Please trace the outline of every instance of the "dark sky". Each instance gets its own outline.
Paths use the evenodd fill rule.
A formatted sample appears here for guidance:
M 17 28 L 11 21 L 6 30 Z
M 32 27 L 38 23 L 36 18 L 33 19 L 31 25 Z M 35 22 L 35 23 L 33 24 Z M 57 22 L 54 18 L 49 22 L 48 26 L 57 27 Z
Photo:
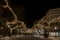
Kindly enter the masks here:
M 25 21 L 28 27 L 31 27 L 36 20 L 40 20 L 43 16 L 45 16 L 46 13 L 49 9 L 56 8 L 60 7 L 59 4 L 60 6 L 60 2 L 56 1 L 45 1 L 47 0 L 43 1 L 45 0 L 40 1 L 36 0 L 35 1 L 33 0 L 27 0 L 29 1 L 25 0 L 26 1 L 22 0 L 23 1 L 19 0 L 13 0 L 11 3 L 14 5 L 18 6 L 22 4 L 24 5 L 25 13 Z

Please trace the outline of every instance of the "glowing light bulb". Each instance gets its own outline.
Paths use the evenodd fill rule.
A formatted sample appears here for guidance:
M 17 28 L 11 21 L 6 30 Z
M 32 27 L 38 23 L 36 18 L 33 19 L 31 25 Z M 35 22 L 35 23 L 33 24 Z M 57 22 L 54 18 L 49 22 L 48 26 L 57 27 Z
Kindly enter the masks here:
M 57 29 L 57 27 L 53 28 L 56 29 Z

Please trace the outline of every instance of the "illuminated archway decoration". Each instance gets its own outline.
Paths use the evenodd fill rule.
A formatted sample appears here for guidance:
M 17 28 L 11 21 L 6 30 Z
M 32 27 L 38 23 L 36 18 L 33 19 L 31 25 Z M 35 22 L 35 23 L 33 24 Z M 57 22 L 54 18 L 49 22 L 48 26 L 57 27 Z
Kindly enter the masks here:
M 55 22 L 60 22 L 60 8 L 56 8 L 54 9 L 50 9 L 42 19 L 38 21 L 36 25 L 34 26 L 38 25 L 39 23 L 39 26 L 37 26 L 43 28 L 43 24 L 45 28 L 46 26 L 49 27 L 50 27 L 50 23 Z M 46 25 L 43 23 L 48 23 Z M 35 27 L 35 28 L 36 28 L 37 27 Z

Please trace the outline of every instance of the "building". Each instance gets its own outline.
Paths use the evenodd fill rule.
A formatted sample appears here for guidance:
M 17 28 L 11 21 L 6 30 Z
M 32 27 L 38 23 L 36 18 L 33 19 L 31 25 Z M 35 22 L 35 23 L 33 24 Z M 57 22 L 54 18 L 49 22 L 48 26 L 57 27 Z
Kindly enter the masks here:
M 50 9 L 42 19 L 37 22 L 37 24 L 35 24 L 34 28 L 35 27 L 37 30 L 39 28 L 44 28 L 42 29 L 46 28 L 49 29 L 49 34 L 52 36 L 51 34 L 55 34 L 54 36 L 58 35 L 56 36 L 58 36 L 60 32 L 60 8 L 56 8 L 54 9 Z M 36 28 L 35 26 L 37 25 L 37 26 Z M 44 25 L 44 26 L 43 27 L 43 25 Z M 57 33 L 58 34 L 56 34 L 56 33 Z

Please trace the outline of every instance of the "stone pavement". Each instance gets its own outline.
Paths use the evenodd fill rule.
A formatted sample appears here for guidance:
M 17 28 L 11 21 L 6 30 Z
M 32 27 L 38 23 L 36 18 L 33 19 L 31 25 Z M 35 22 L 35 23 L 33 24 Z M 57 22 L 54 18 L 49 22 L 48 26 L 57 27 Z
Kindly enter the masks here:
M 46 38 L 42 37 L 38 37 L 36 34 L 36 36 L 30 35 L 18 35 L 14 36 L 14 35 L 10 37 L 6 36 L 7 37 L 1 37 L 0 40 L 60 40 L 60 37 L 50 37 Z

